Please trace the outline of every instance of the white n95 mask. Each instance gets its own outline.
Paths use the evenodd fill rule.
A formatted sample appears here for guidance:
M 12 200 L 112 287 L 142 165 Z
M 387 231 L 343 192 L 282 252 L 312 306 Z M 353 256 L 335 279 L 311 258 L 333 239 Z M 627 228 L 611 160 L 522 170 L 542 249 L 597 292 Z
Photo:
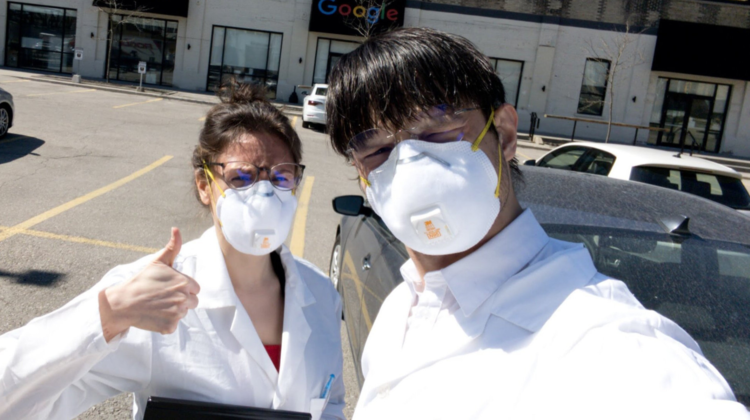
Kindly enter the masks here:
M 257 256 L 269 254 L 282 245 L 289 233 L 298 202 L 290 189 L 285 191 L 274 188 L 270 181 L 263 180 L 255 183 L 249 188 L 242 190 L 228 189 L 219 198 L 216 204 L 216 213 L 219 220 L 224 237 L 234 248 L 240 252 Z
M 434 143 L 417 140 L 406 140 L 399 143 L 391 152 L 387 161 L 370 173 L 367 179 L 367 197 L 375 212 L 381 217 L 392 233 L 408 247 L 423 254 L 432 255 L 446 255 L 466 251 L 481 241 L 489 231 L 500 211 L 499 188 L 500 179 L 488 157 L 477 148 L 489 126 L 488 120 L 488 126 L 474 143 L 466 141 L 457 141 L 446 143 Z

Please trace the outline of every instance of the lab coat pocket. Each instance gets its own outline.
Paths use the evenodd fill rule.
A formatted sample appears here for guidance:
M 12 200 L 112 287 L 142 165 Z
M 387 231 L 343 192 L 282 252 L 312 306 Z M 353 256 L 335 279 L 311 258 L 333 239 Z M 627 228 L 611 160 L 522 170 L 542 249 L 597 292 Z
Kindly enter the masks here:
M 312 417 L 312 420 L 318 420 L 320 419 L 329 399 L 327 398 L 320 398 L 312 399 L 310 403 L 310 413 Z

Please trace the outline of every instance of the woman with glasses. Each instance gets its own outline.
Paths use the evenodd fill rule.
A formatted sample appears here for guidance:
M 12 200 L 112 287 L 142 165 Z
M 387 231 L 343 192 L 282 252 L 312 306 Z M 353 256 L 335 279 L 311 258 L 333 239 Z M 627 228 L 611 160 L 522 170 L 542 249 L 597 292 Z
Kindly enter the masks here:
M 173 228 L 169 244 L 158 253 L 111 270 L 97 285 L 58 310 L 0 337 L 0 419 L 36 418 L 41 419 L 72 418 L 97 403 L 123 392 L 134 392 L 134 418 L 143 418 L 149 396 L 311 413 L 313 418 L 343 419 L 344 392 L 340 335 L 341 300 L 329 280 L 315 266 L 293 256 L 283 244 L 290 230 L 297 204 L 295 194 L 304 173 L 300 140 L 287 118 L 265 99 L 265 93 L 257 86 L 232 84 L 222 92 L 222 103 L 210 109 L 192 157 L 197 198 L 210 212 L 214 225 L 198 239 L 182 245 L 179 229 Z

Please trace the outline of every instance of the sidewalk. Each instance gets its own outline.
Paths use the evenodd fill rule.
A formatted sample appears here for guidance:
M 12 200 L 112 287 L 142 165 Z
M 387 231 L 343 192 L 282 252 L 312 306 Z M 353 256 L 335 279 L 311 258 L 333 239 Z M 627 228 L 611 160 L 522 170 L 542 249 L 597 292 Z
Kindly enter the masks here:
M 10 77 L 40 82 L 79 87 L 84 86 L 101 90 L 136 95 L 210 105 L 219 103 L 218 97 L 210 92 L 201 92 L 187 91 L 162 87 L 144 86 L 144 92 L 137 91 L 138 85 L 125 82 L 113 81 L 107 82 L 103 79 L 82 78 L 80 83 L 74 83 L 71 76 L 30 71 L 22 71 L 6 68 L 0 68 L 0 76 Z M 296 116 L 302 116 L 302 105 L 292 104 L 280 101 L 272 101 L 273 104 L 282 109 L 285 114 Z

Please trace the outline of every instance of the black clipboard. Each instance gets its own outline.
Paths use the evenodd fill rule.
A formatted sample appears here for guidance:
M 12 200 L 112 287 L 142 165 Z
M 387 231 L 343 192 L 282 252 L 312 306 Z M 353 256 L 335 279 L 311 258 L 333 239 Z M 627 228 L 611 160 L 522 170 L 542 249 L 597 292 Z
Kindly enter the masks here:
M 243 420 L 312 420 L 312 415 L 308 413 L 278 410 L 213 403 L 155 397 L 150 397 L 145 408 L 144 420 L 224 420 L 228 419 Z

